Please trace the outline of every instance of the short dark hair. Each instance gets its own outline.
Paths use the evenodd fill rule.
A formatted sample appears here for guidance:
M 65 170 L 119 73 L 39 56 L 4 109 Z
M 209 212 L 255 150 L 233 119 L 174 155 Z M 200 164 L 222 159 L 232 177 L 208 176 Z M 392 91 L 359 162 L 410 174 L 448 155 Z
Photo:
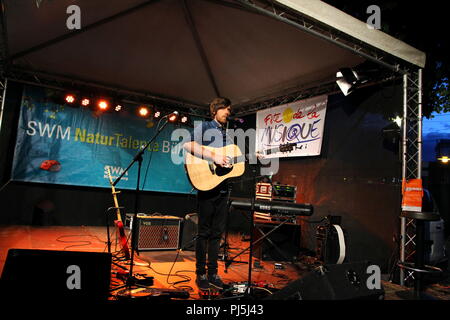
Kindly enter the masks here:
M 216 98 L 211 102 L 209 107 L 210 109 L 210 113 L 211 117 L 214 117 L 217 112 L 217 110 L 229 107 L 230 105 L 231 107 L 231 101 L 227 98 L 221 97 L 217 97 L 219 98 Z

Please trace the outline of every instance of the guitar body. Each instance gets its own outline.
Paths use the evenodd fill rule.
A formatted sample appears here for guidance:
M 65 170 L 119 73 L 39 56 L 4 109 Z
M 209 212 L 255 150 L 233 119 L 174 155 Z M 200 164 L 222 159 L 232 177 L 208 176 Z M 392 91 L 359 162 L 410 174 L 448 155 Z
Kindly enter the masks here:
M 111 174 L 109 168 L 107 170 L 112 190 L 112 192 L 115 208 L 117 208 L 116 211 L 117 218 L 114 222 L 116 226 L 116 230 L 118 231 L 118 236 L 121 247 L 126 259 L 129 260 L 131 257 L 130 251 L 128 246 L 127 237 L 125 233 L 124 226 L 122 221 L 118 203 L 117 194 L 121 192 L 116 191 L 113 183 Z
M 128 246 L 127 239 L 124 228 L 123 222 L 120 220 L 115 220 L 114 222 L 116 226 L 118 233 L 119 237 L 119 241 L 123 252 L 124 252 L 125 257 L 127 260 L 131 258 L 130 252 Z
M 185 159 L 185 168 L 191 183 L 197 190 L 204 191 L 208 191 L 213 189 L 227 179 L 241 176 L 245 170 L 245 161 L 234 162 L 230 167 L 220 167 L 210 161 L 196 157 L 196 156 L 186 152 Z M 238 146 L 233 144 L 231 144 L 221 148 L 217 148 L 205 146 L 204 147 L 218 154 L 221 154 L 229 157 L 233 159 L 237 159 L 242 158 L 242 153 Z

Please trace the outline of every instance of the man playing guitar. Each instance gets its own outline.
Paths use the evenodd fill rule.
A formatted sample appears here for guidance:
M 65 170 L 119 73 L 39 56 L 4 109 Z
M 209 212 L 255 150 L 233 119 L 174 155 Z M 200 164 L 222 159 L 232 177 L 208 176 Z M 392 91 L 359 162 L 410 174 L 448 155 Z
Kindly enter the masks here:
M 223 283 L 218 274 L 218 258 L 220 246 L 220 241 L 225 228 L 227 211 L 227 196 L 228 190 L 227 181 L 225 180 L 213 189 L 205 191 L 198 190 L 198 232 L 196 242 L 196 283 L 200 290 L 208 290 L 211 286 L 219 289 L 223 288 Z M 226 125 L 231 112 L 231 103 L 229 99 L 225 98 L 215 98 L 210 105 L 210 113 L 213 120 L 203 122 L 194 129 L 192 141 L 185 143 L 184 148 L 187 152 L 194 155 L 199 158 L 209 161 L 220 167 L 227 167 L 230 163 L 230 157 L 224 154 L 217 153 L 211 148 L 205 148 L 205 146 L 216 148 L 221 148 L 228 145 L 233 144 L 233 142 L 226 133 Z

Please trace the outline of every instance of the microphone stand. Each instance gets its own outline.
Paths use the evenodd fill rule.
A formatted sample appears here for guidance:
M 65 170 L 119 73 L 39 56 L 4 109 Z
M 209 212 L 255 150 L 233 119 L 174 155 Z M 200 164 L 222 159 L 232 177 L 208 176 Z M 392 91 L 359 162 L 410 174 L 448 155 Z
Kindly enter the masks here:
M 136 162 L 138 162 L 138 169 L 136 189 L 135 198 L 135 204 L 132 222 L 131 231 L 131 257 L 129 273 L 127 281 L 127 285 L 130 287 L 136 282 L 133 278 L 134 251 L 136 242 L 135 235 L 136 232 L 137 214 L 139 206 L 140 179 L 140 175 L 143 158 L 142 156 L 145 151 L 148 147 L 156 138 L 168 123 L 168 120 L 166 120 L 163 125 L 159 128 L 155 134 L 138 152 L 134 157 L 132 161 L 128 166 L 117 179 L 113 183 L 114 187 L 134 164 Z M 162 117 L 160 121 L 169 116 L 169 115 Z

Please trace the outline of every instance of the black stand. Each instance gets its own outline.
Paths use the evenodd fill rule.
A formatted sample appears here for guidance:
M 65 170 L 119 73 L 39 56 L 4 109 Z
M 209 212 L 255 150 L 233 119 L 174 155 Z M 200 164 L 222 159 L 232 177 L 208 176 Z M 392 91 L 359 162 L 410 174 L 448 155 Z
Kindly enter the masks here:
M 401 216 L 410 219 L 415 219 L 416 227 L 416 240 L 415 238 L 416 246 L 415 259 L 414 263 L 403 262 L 398 264 L 398 267 L 414 272 L 415 277 L 414 286 L 414 290 L 408 290 L 396 292 L 397 295 L 402 298 L 408 300 L 437 300 L 437 299 L 426 293 L 423 284 L 423 275 L 431 273 L 442 273 L 441 269 L 436 267 L 425 265 L 424 255 L 425 251 L 424 245 L 425 241 L 425 221 L 432 221 L 439 220 L 439 215 L 434 213 L 420 212 L 402 212 Z
M 225 232 L 224 243 L 222 244 L 223 252 L 223 261 L 225 262 L 225 266 L 224 271 L 226 274 L 228 271 L 228 266 L 232 263 L 248 263 L 244 261 L 236 261 L 234 260 L 235 256 L 233 259 L 229 259 L 229 255 L 228 252 L 229 248 L 230 248 L 228 243 L 229 225 L 229 219 L 231 212 L 231 201 L 230 197 L 232 188 L 231 186 L 233 182 L 229 181 L 228 184 L 227 204 L 228 210 L 226 224 L 226 228 Z
M 257 178 L 256 169 L 254 169 L 253 172 L 252 182 L 253 184 L 253 195 L 251 199 L 250 218 L 250 245 L 225 263 L 225 271 L 232 262 L 234 262 L 236 258 L 248 250 L 249 250 L 248 266 L 248 270 L 247 289 L 244 295 L 236 297 L 235 298 L 245 297 L 249 298 L 252 294 L 251 280 L 252 276 L 252 264 L 253 250 L 254 242 L 253 244 L 254 222 L 254 204 L 256 196 L 256 182 Z M 258 241 L 263 239 L 261 237 Z
M 105 213 L 106 219 L 107 238 L 107 240 L 108 253 L 111 253 L 111 241 L 110 237 L 109 220 L 109 215 L 112 210 L 122 209 L 125 207 L 117 207 L 119 208 L 113 207 L 109 207 L 106 211 Z
M 115 186 L 134 164 L 136 162 L 138 162 L 138 169 L 136 189 L 135 198 L 135 205 L 132 222 L 131 231 L 131 253 L 130 266 L 129 273 L 127 281 L 127 285 L 130 286 L 136 283 L 136 281 L 133 277 L 134 253 L 135 245 L 136 241 L 135 236 L 136 231 L 137 215 L 138 209 L 139 207 L 140 179 L 141 168 L 143 159 L 142 155 L 148 147 L 156 138 L 164 128 L 167 125 L 168 121 L 166 120 L 163 125 L 159 128 L 154 136 L 145 145 L 141 147 L 140 151 L 136 154 L 132 161 L 119 177 L 114 181 L 113 186 Z M 160 122 L 161 121 L 168 116 L 161 118 Z

